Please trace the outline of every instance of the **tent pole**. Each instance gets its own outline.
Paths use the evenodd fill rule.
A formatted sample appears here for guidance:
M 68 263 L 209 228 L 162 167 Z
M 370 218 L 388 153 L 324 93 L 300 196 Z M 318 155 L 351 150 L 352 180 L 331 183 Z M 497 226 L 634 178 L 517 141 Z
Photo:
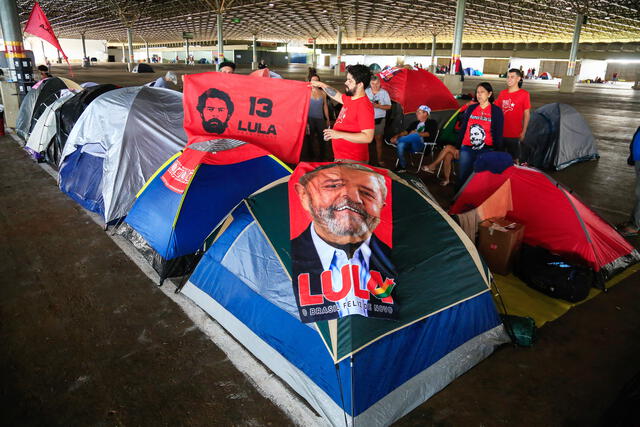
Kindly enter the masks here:
M 336 372 L 340 394 L 341 401 L 341 405 L 343 409 L 344 420 L 345 422 L 345 427 L 348 427 L 347 415 L 345 410 L 344 409 L 344 393 L 340 374 L 339 365 L 338 363 L 335 363 Z

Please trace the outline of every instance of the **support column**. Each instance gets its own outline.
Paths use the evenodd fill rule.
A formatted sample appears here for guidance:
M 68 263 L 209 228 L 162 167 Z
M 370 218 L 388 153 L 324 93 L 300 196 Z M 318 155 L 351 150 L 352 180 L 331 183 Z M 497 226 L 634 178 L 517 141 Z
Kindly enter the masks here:
M 131 72 L 133 68 L 134 59 L 133 44 L 133 37 L 132 30 L 131 28 L 127 28 L 127 37 L 129 53 L 128 59 L 127 64 L 128 62 L 128 71 Z
M 42 53 L 44 58 L 44 62 L 46 65 L 47 59 L 44 43 L 41 39 L 41 43 Z
M 316 45 L 316 39 L 314 36 L 313 40 L 312 51 L 312 66 L 313 68 L 317 68 L 317 64 Z
M 127 57 L 125 49 L 125 45 L 126 44 L 122 43 L 122 62 L 125 63 L 127 62 Z
M 336 52 L 337 60 L 336 65 L 334 71 L 334 75 L 338 77 L 341 73 L 340 69 L 341 63 L 341 48 L 342 34 L 341 25 L 339 25 L 337 31 L 337 45 Z
M 149 45 L 147 41 L 145 41 L 146 57 L 147 63 L 151 63 L 151 60 L 149 52 Z
M 0 90 L 5 111 L 6 126 L 15 127 L 20 103 L 33 84 L 33 65 L 30 59 L 26 55 L 24 51 L 23 39 L 17 11 L 17 7 L 16 0 L 0 0 L 0 23 L 3 35 L 5 55 L 9 66 L 9 74 L 0 83 Z
M 88 67 L 92 64 L 90 64 L 90 59 L 87 55 L 86 49 L 85 34 L 81 32 L 81 38 L 83 54 L 83 67 Z
M 252 55 L 253 53 L 252 60 L 252 70 L 256 70 L 258 66 L 257 51 L 257 37 L 255 33 L 253 36 Z
M 465 0 L 457 0 L 454 36 L 450 65 L 450 71 L 444 78 L 444 83 L 454 95 L 461 93 L 463 85 L 460 76 L 455 74 L 455 65 L 457 61 L 461 56 L 463 31 L 465 8 Z
M 578 12 L 576 19 L 573 38 L 569 58 L 566 76 L 562 78 L 559 89 L 561 93 L 573 93 L 575 90 L 575 84 L 577 79 L 575 75 L 575 69 L 579 44 L 581 30 L 584 20 L 584 14 Z
M 189 65 L 190 50 L 189 47 L 189 40 L 187 39 L 185 39 L 185 65 Z
M 429 67 L 429 71 L 432 73 L 435 73 L 436 63 L 436 45 L 437 35 L 433 33 L 432 37 L 431 54 L 431 63 Z
M 224 55 L 223 37 L 222 18 L 222 14 L 218 12 L 217 17 L 217 29 L 218 65 L 218 71 L 220 68 L 220 64 L 225 60 Z

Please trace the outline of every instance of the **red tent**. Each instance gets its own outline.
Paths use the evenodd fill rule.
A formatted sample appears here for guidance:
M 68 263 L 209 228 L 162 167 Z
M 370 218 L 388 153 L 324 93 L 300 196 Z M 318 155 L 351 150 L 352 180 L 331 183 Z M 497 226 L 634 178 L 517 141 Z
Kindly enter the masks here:
M 451 110 L 457 110 L 458 104 L 451 92 L 448 89 L 435 75 L 423 69 L 415 70 L 401 69 L 393 74 L 387 82 L 381 78 L 381 86 L 388 91 L 392 100 L 398 103 L 402 106 L 404 114 L 415 112 L 420 105 L 426 105 L 430 107 L 432 111 Z
M 258 77 L 263 77 L 270 78 L 269 68 L 264 68 L 262 69 L 258 69 L 254 71 L 253 71 L 248 75 Z
M 543 247 L 568 259 L 585 263 L 606 280 L 632 264 L 640 261 L 640 255 L 620 234 L 582 202 L 570 191 L 539 170 L 523 167 L 512 166 L 497 174 L 487 171 L 474 173 L 458 195 L 450 211 L 453 214 L 465 212 L 479 206 L 507 181 L 511 181 L 511 195 L 513 210 L 507 213 L 507 218 L 525 225 L 524 242 L 530 245 Z

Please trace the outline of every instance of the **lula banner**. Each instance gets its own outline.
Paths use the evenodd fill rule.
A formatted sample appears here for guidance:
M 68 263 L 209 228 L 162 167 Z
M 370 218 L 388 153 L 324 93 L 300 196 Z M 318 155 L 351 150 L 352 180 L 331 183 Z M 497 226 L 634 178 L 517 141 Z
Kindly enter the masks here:
M 237 139 L 260 147 L 287 163 L 298 163 L 305 132 L 311 91 L 307 83 L 282 79 L 258 79 L 248 76 L 215 72 L 203 73 L 184 76 L 184 127 L 188 137 L 188 144 L 222 138 Z
M 289 180 L 290 233 L 293 281 L 293 289 L 302 322 L 306 323 L 341 318 L 350 315 L 391 319 L 397 318 L 398 308 L 392 294 L 397 278 L 397 272 L 391 261 L 392 239 L 393 232 L 392 228 L 391 181 L 385 170 L 357 163 L 300 163 Z

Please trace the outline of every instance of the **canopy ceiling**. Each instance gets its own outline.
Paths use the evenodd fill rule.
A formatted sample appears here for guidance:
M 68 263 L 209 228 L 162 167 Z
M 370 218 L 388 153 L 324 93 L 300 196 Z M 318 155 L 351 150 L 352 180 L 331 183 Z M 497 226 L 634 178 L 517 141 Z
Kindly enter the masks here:
M 126 40 L 126 26 L 132 26 L 136 42 L 147 41 L 151 43 L 175 42 L 182 40 L 183 32 L 194 33 L 194 40 L 214 40 L 216 36 L 216 11 L 223 10 L 224 39 L 250 40 L 255 32 L 259 40 L 280 41 L 305 40 L 316 36 L 319 43 L 334 43 L 338 22 L 344 27 L 343 43 L 430 42 L 433 33 L 437 33 L 439 42 L 452 41 L 456 4 L 456 0 L 351 0 L 337 1 L 301 0 L 41 0 L 41 4 L 59 38 L 78 38 L 83 31 L 88 39 L 104 39 L 113 42 Z M 581 42 L 607 42 L 640 41 L 640 0 L 509 0 L 467 0 L 463 42 L 571 42 L 577 12 L 584 12 L 588 17 L 582 31 Z M 34 2 L 18 0 L 19 13 L 23 26 Z

